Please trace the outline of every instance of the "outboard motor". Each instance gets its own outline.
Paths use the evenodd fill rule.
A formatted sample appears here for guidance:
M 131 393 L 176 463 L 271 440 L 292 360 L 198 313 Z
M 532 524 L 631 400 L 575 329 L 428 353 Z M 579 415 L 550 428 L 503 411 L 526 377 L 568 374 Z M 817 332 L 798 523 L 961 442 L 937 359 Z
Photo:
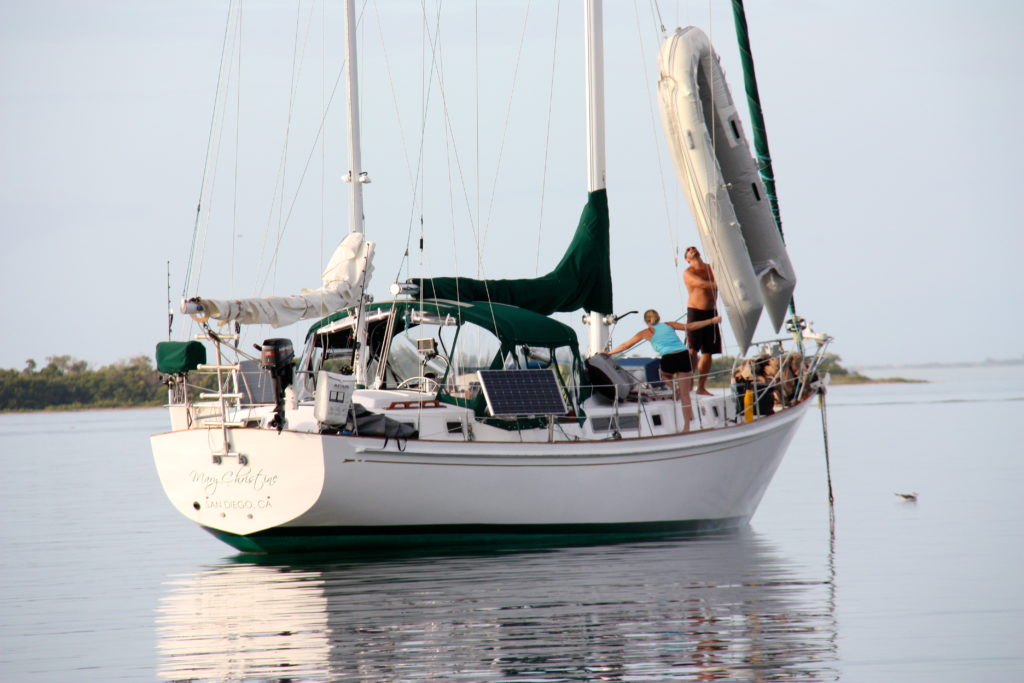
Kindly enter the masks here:
M 275 415 L 269 424 L 280 433 L 285 425 L 284 402 L 285 389 L 293 382 L 293 365 L 294 353 L 292 341 L 282 338 L 273 338 L 264 340 L 261 351 L 260 367 L 269 371 L 272 378 L 275 400 Z

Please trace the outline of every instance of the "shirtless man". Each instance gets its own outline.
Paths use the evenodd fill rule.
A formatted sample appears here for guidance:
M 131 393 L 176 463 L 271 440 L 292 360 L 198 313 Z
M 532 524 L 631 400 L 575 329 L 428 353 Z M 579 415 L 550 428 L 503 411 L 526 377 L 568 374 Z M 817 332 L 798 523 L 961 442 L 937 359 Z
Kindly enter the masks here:
M 687 321 L 691 323 L 709 319 L 717 316 L 716 305 L 718 290 L 710 264 L 703 261 L 697 247 L 689 246 L 684 253 L 685 260 L 689 265 L 683 274 L 684 283 L 689 294 L 688 300 Z M 711 395 L 705 386 L 712 367 L 712 354 L 723 352 L 720 329 L 718 323 L 692 331 L 687 331 L 687 341 L 698 382 L 697 393 L 703 395 Z

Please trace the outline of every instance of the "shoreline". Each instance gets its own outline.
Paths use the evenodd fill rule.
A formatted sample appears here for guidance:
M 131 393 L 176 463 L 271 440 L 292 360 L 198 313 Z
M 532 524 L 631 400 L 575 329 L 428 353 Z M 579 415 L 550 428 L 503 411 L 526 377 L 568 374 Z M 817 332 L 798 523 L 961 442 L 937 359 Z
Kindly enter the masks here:
M 852 377 L 841 375 L 832 375 L 830 384 L 833 386 L 846 385 L 877 384 L 906 384 L 929 383 L 929 380 L 898 377 L 872 378 L 861 375 L 856 377 Z
M 975 362 L 935 362 L 911 364 L 879 365 L 861 365 L 853 366 L 854 372 L 900 370 L 918 370 L 968 368 L 985 368 L 1018 367 L 1024 366 L 1024 359 L 1018 360 L 1008 359 L 1006 360 L 990 360 Z
M 119 411 L 128 410 L 162 409 L 168 407 L 165 405 L 137 405 L 109 406 L 57 405 L 39 409 L 20 409 L 0 410 L 0 415 L 30 414 L 64 412 L 90 412 L 108 410 L 115 410 Z
M 0 410 L 0 415 L 28 414 L 62 412 L 88 412 L 108 410 L 141 410 L 166 408 L 166 403 L 157 405 L 124 405 L 118 406 L 60 405 L 50 406 L 40 409 L 20 409 Z M 862 375 L 831 375 L 830 386 L 846 386 L 872 384 L 906 384 L 929 383 L 929 380 L 898 377 L 873 378 Z M 715 386 L 709 383 L 709 387 L 715 389 L 723 389 L 726 385 Z

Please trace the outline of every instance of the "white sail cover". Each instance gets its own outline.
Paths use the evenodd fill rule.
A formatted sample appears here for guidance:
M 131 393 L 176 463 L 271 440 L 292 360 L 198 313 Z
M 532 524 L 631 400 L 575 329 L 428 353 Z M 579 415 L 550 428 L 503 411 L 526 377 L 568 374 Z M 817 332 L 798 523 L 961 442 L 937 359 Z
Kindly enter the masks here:
M 767 308 L 776 331 L 781 327 L 796 282 L 794 273 L 774 220 L 768 201 L 721 67 L 706 35 L 694 26 L 676 30 L 665 42 L 661 50 L 659 91 L 662 117 L 675 166 L 699 230 L 704 252 L 715 268 L 716 279 L 735 338 L 744 354 L 751 341 L 763 306 Z
M 358 304 L 361 290 L 372 274 L 373 242 L 365 241 L 362 233 L 352 232 L 338 246 L 322 275 L 322 287 L 312 290 L 304 289 L 301 294 L 224 300 L 199 297 L 190 301 L 200 305 L 203 314 L 216 319 L 251 324 L 269 324 L 277 328 L 305 319 L 322 317 Z M 183 312 L 191 312 L 185 309 L 187 302 L 183 302 Z

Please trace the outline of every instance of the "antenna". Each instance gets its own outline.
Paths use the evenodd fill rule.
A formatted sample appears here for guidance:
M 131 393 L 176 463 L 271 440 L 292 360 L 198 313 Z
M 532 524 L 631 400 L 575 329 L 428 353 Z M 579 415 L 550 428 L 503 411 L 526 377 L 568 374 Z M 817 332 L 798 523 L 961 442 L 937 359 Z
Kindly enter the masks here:
M 174 318 L 171 299 L 171 283 L 170 262 L 169 259 L 166 263 L 167 285 L 167 301 L 168 323 L 168 341 L 170 341 L 172 334 L 173 318 Z

